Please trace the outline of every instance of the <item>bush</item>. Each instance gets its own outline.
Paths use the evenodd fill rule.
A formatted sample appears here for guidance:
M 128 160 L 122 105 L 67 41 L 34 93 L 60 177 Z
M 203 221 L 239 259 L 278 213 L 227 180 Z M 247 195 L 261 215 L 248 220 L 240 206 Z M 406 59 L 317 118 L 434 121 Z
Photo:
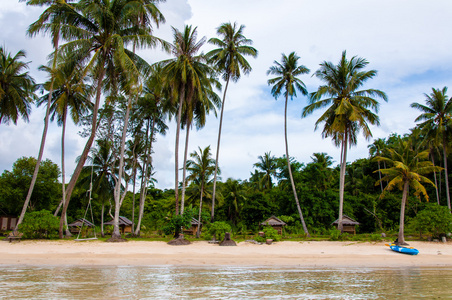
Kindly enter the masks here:
M 340 240 L 341 234 L 341 232 L 339 230 L 335 229 L 331 229 L 329 232 L 331 242 L 332 241 L 336 241 Z
M 174 215 L 169 221 L 162 229 L 165 234 L 165 235 L 169 235 L 174 234 L 175 237 L 178 237 L 181 231 L 181 228 L 187 228 L 191 227 L 191 223 L 193 215 L 193 211 L 189 209 L 186 209 L 182 215 Z
M 46 239 L 55 238 L 58 236 L 59 222 L 59 218 L 54 216 L 50 211 L 44 210 L 31 212 L 26 214 L 23 221 L 19 226 L 19 231 L 23 233 L 23 238 L 34 239 Z
M 265 237 L 258 236 L 255 240 L 259 242 L 266 242 L 267 239 L 272 239 L 273 241 L 277 241 L 281 240 L 281 235 L 278 234 L 278 231 L 271 226 L 266 226 L 263 228 L 264 236 Z
M 409 224 L 409 229 L 419 232 L 422 236 L 422 233 L 428 233 L 432 235 L 432 237 L 438 237 L 442 234 L 445 234 L 452 231 L 452 215 L 446 206 L 441 206 L 435 203 L 430 203 L 411 220 Z
M 218 221 L 211 224 L 209 229 L 208 231 L 209 235 L 215 235 L 216 239 L 220 241 L 222 241 L 224 238 L 226 232 L 231 232 L 231 227 L 228 223 L 219 221 Z

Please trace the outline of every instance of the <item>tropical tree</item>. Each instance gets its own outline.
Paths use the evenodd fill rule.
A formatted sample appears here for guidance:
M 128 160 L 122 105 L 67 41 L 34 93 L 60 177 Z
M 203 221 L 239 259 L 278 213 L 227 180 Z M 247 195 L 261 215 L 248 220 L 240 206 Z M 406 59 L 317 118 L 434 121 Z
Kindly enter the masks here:
M 382 154 L 386 146 L 385 139 L 377 138 L 379 139 L 375 139 L 373 143 L 369 145 L 368 144 L 369 154 L 372 159 L 373 158 L 377 156 L 382 156 Z M 380 161 L 378 161 L 378 171 L 379 175 L 381 192 L 383 192 L 383 183 L 381 180 L 381 174 L 380 170 L 381 168 Z
M 15 125 L 20 116 L 27 122 L 31 108 L 31 103 L 33 103 L 35 97 L 34 92 L 36 88 L 34 79 L 25 71 L 28 67 L 29 62 L 22 62 L 21 59 L 25 57 L 25 52 L 22 50 L 18 52 L 13 56 L 2 46 L 0 46 L 0 124 L 4 123 L 8 124 L 11 120 Z
M 177 117 L 175 149 L 175 191 L 176 213 L 179 214 L 179 159 L 179 138 L 182 121 L 182 115 L 185 109 L 188 114 L 192 111 L 194 106 L 191 100 L 203 98 L 203 84 L 210 80 L 213 74 L 212 68 L 207 64 L 205 55 L 198 53 L 201 47 L 205 44 L 206 38 L 204 37 L 197 41 L 197 28 L 187 25 L 182 32 L 173 27 L 174 42 L 170 47 L 175 58 L 160 62 L 164 66 L 163 71 L 165 80 L 172 90 L 172 95 L 171 99 L 174 105 L 177 106 Z M 183 203 L 181 200 L 181 213 L 183 210 Z M 183 169 L 184 175 L 186 165 L 184 165 Z M 179 103 L 175 103 L 177 98 Z M 186 122 L 187 126 L 190 123 Z
M 140 74 L 139 65 L 145 63 L 137 55 L 125 48 L 128 43 L 136 42 L 143 46 L 154 46 L 160 43 L 164 45 L 162 41 L 149 33 L 151 29 L 138 26 L 130 20 L 135 20 L 136 15 L 142 13 L 147 14 L 142 2 L 137 2 L 133 0 L 113 0 L 99 1 L 82 0 L 77 3 L 76 8 L 71 11 L 70 17 L 63 20 L 61 32 L 64 38 L 69 41 L 60 48 L 73 61 L 86 62 L 85 74 L 90 71 L 95 81 L 96 91 L 95 103 L 93 107 L 91 126 L 91 131 L 82 154 L 67 188 L 66 194 L 67 200 L 63 209 L 63 215 L 66 213 L 72 191 L 85 162 L 94 139 L 98 121 L 98 111 L 105 77 L 109 86 L 115 87 L 117 81 L 125 78 L 118 78 L 118 74 L 127 75 L 127 79 L 135 79 L 128 82 L 128 88 L 135 87 Z M 118 217 L 115 212 L 115 230 L 113 236 L 118 237 L 120 228 L 116 226 Z M 60 222 L 60 237 L 62 237 L 63 222 Z M 118 174 L 118 178 L 122 178 L 122 174 Z
M 415 196 L 423 195 L 428 202 L 429 197 L 423 183 L 427 183 L 434 186 L 434 183 L 424 175 L 440 170 L 441 168 L 434 166 L 432 162 L 428 160 L 429 150 L 420 151 L 412 145 L 411 141 L 399 138 L 395 148 L 388 149 L 389 157 L 376 156 L 374 160 L 387 162 L 391 167 L 380 170 L 384 177 L 375 184 L 378 185 L 381 180 L 387 180 L 388 183 L 380 197 L 383 198 L 387 192 L 391 191 L 396 187 L 402 190 L 402 197 L 400 215 L 400 221 L 398 237 L 398 243 L 404 245 L 406 244 L 404 237 L 404 226 L 405 208 L 410 187 L 415 191 Z
M 189 155 L 193 159 L 186 162 L 186 167 L 190 174 L 187 178 L 187 181 L 196 182 L 200 187 L 199 217 L 198 218 L 197 238 L 199 238 L 200 234 L 201 215 L 202 209 L 204 191 L 206 186 L 215 170 L 215 161 L 211 158 L 210 147 L 211 146 L 207 146 L 204 150 L 198 147 L 198 152 L 194 152 Z
M 417 125 L 431 138 L 434 138 L 442 140 L 443 150 L 443 155 L 445 175 L 446 193 L 447 205 L 450 211 L 451 209 L 448 176 L 447 153 L 447 147 L 450 135 L 452 131 L 452 98 L 448 98 L 447 94 L 447 86 L 442 89 L 438 89 L 432 88 L 432 92 L 430 95 L 424 94 L 426 98 L 426 104 L 412 103 L 411 107 L 418 109 L 423 113 L 414 120 L 417 122 L 422 122 Z
M 361 129 L 365 138 L 368 139 L 373 137 L 368 124 L 379 126 L 379 118 L 377 114 L 379 107 L 379 102 L 374 98 L 377 97 L 387 101 L 387 97 L 385 93 L 376 89 L 366 89 L 360 90 L 366 81 L 376 76 L 377 70 L 363 70 L 369 64 L 366 59 L 355 56 L 348 60 L 346 57 L 346 51 L 343 51 L 340 61 L 337 65 L 325 61 L 320 64 L 320 68 L 314 73 L 316 77 L 325 82 L 325 85 L 320 86 L 317 91 L 310 94 L 309 103 L 303 110 L 302 117 L 305 117 L 317 110 L 326 107 L 328 108 L 315 123 L 315 130 L 321 123 L 325 123 L 322 133 L 322 138 L 331 137 L 336 146 L 341 146 L 340 171 L 339 204 L 339 216 L 338 229 L 343 231 L 342 221 L 347 148 L 357 144 L 357 135 Z
M 212 204 L 211 213 L 211 222 L 214 222 L 215 201 L 216 193 L 216 185 L 218 169 L 220 143 L 224 108 L 229 81 L 237 82 L 240 78 L 242 72 L 247 75 L 253 70 L 244 56 L 257 57 L 258 51 L 249 45 L 252 45 L 252 40 L 248 39 L 243 35 L 244 25 L 240 25 L 228 23 L 222 23 L 217 29 L 217 34 L 222 38 L 211 38 L 208 42 L 219 47 L 207 53 L 208 58 L 218 71 L 222 73 L 222 78 L 226 83 L 221 108 L 217 146 L 215 164 L 215 168 L 213 184 Z
M 275 156 L 271 156 L 271 151 L 269 152 L 264 153 L 264 156 L 258 156 L 258 162 L 254 164 L 254 168 L 255 167 L 263 173 L 262 180 L 264 190 L 265 189 L 271 189 L 273 185 L 272 181 L 272 177 L 275 176 L 277 171 L 276 160 Z
M 287 56 L 282 54 L 281 62 L 275 61 L 273 66 L 267 71 L 267 75 L 272 75 L 277 76 L 268 80 L 268 84 L 273 86 L 271 92 L 276 100 L 284 90 L 285 101 L 284 122 L 285 144 L 286 156 L 289 175 L 290 180 L 299 215 L 305 234 L 309 236 L 309 233 L 304 220 L 296 190 L 290 165 L 290 161 L 287 132 L 287 107 L 289 96 L 292 101 L 298 89 L 304 96 L 308 94 L 305 84 L 296 76 L 309 73 L 309 69 L 304 66 L 298 64 L 299 57 L 294 51 Z

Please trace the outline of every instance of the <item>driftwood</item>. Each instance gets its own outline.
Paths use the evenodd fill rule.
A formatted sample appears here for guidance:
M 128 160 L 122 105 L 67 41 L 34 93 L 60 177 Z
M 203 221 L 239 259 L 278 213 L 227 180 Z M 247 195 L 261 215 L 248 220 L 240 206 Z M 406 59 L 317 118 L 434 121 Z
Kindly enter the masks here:
M 235 241 L 231 240 L 230 235 L 230 234 L 231 233 L 227 232 L 226 231 L 225 236 L 223 240 L 219 245 L 222 246 L 237 246 Z

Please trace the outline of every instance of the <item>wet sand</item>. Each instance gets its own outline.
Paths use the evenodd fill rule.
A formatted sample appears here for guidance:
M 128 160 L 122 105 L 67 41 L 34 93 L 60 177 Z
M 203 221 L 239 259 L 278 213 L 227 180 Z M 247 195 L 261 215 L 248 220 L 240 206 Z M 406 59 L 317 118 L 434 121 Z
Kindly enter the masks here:
M 433 267 L 437 266 L 452 267 L 452 242 L 445 243 L 431 242 L 409 242 L 410 246 L 418 249 L 420 253 L 414 256 L 397 253 L 389 249 L 384 242 L 334 242 L 328 241 L 296 242 L 288 241 L 258 245 L 247 242 L 241 242 L 235 247 L 222 247 L 216 244 L 210 244 L 206 241 L 195 242 L 185 246 L 170 246 L 166 242 L 130 241 L 123 243 L 109 243 L 98 241 L 87 241 L 79 242 L 67 240 L 55 241 L 25 241 L 10 243 L 0 240 L 0 265 L 56 266 L 60 265 L 91 266 L 149 266 L 170 265 L 193 266 L 225 265 L 234 266 L 272 266 L 341 267 Z

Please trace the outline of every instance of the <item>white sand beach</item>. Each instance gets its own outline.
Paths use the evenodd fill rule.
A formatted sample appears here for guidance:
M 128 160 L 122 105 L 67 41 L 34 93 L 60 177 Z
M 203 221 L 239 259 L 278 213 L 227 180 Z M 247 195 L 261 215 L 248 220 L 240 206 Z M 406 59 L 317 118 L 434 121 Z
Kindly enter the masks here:
M 66 240 L 56 241 L 25 241 L 10 243 L 4 241 L 0 243 L 0 265 L 54 266 L 61 265 L 92 266 L 114 265 L 121 266 L 136 266 L 171 265 L 194 266 L 222 265 L 239 266 L 286 266 L 327 267 L 431 267 L 435 266 L 452 267 L 452 243 L 424 242 L 409 242 L 411 246 L 416 248 L 420 251 L 419 255 L 414 256 L 397 253 L 389 249 L 384 242 L 371 243 L 367 242 L 334 242 L 326 241 L 296 242 L 288 241 L 259 245 L 247 242 L 241 242 L 235 247 L 223 247 L 203 241 L 197 242 L 184 246 L 171 246 L 164 242 L 132 241 L 121 243 L 109 243 L 98 241 L 89 241 L 79 242 Z

